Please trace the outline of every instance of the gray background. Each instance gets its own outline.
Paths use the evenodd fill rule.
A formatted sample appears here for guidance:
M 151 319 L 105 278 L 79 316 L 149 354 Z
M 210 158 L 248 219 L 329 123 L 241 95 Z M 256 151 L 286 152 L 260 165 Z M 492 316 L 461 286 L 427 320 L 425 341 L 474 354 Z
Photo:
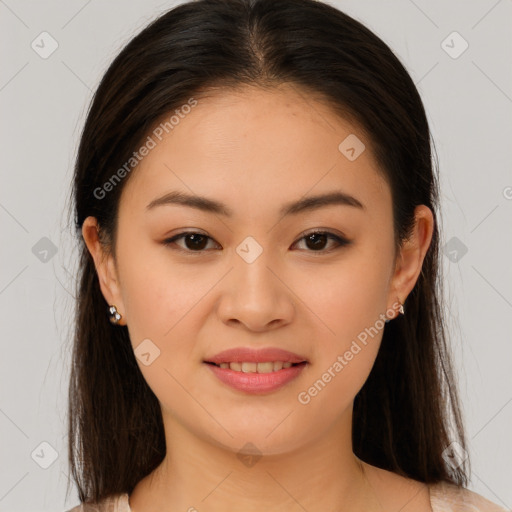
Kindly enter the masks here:
M 111 60 L 133 34 L 175 3 L 137 0 L 85 0 L 52 1 L 0 0 L 1 66 L 0 70 L 1 156 L 0 223 L 1 230 L 0 279 L 1 352 L 0 423 L 0 512 L 61 511 L 78 503 L 76 496 L 63 500 L 67 478 L 66 399 L 73 309 L 72 288 L 76 256 L 65 213 L 78 137 L 92 93 Z M 339 1 L 329 2 L 363 22 L 390 45 L 408 69 L 419 88 L 427 110 L 439 157 L 443 208 L 443 267 L 446 284 L 448 313 L 474 471 L 470 488 L 506 507 L 512 507 L 511 465 L 512 447 L 512 338 L 510 334 L 512 311 L 512 136 L 512 0 L 443 1 L 439 0 Z M 58 42 L 58 49 L 45 60 L 30 46 L 34 40 L 40 53 L 51 48 L 49 36 L 38 36 L 45 30 Z M 470 47 L 459 55 L 466 40 Z

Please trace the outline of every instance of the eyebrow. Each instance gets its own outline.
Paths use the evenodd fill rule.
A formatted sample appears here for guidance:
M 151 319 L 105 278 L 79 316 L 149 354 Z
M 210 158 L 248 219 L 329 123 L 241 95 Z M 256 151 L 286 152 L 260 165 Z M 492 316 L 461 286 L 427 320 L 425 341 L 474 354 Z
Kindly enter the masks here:
M 333 191 L 333 192 L 302 198 L 298 200 L 284 204 L 279 213 L 281 217 L 289 215 L 296 215 L 303 212 L 315 210 L 326 206 L 337 205 L 349 206 L 365 210 L 365 206 L 356 198 L 342 191 Z M 146 206 L 146 210 L 151 210 L 159 206 L 179 204 L 204 211 L 229 217 L 233 217 L 234 213 L 227 205 L 212 199 L 177 191 L 174 191 L 152 201 Z

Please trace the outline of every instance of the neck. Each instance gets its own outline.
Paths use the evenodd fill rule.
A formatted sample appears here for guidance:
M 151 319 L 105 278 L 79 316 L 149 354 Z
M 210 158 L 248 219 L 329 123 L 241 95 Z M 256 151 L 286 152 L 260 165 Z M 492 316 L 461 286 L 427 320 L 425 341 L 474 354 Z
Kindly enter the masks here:
M 314 441 L 282 454 L 263 455 L 237 452 L 199 437 L 170 418 L 164 420 L 166 433 L 167 455 L 159 466 L 136 486 L 130 497 L 131 512 L 168 512 L 176 510 L 193 511 L 223 512 L 272 510 L 278 512 L 294 510 L 336 510 L 340 512 L 371 511 L 381 510 L 380 505 L 366 477 L 364 464 L 353 454 L 351 444 L 351 413 L 341 423 L 334 425 L 330 432 L 321 431 Z

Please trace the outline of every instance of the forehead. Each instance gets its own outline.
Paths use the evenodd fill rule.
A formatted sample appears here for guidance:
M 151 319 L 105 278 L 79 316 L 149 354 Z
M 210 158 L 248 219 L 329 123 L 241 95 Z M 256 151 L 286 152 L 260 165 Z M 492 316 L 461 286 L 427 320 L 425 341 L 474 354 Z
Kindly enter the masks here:
M 148 154 L 141 159 L 125 188 L 120 202 L 138 210 L 144 209 L 150 201 L 170 191 L 178 191 L 214 198 L 229 205 L 231 210 L 243 216 L 260 214 L 262 209 L 269 211 L 269 204 L 274 204 L 276 213 L 283 204 L 302 197 L 340 189 L 363 202 L 377 206 L 390 201 L 390 193 L 371 152 L 371 141 L 357 125 L 338 115 L 323 102 L 318 101 L 296 87 L 284 86 L 272 90 L 249 87 L 194 96 L 195 107 L 185 109 L 174 116 L 172 125 L 168 122 L 173 113 L 163 116 L 149 134 L 155 144 Z

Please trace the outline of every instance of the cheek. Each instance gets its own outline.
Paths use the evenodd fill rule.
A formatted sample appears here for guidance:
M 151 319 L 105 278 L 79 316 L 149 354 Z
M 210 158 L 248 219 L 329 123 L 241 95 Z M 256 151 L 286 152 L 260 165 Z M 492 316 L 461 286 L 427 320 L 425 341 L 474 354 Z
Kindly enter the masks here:
M 387 308 L 388 281 L 389 269 L 384 257 L 377 258 L 366 256 L 360 251 L 355 252 L 337 264 L 330 266 L 318 267 L 307 280 L 297 278 L 293 288 L 299 297 L 304 298 L 304 312 L 311 318 L 309 322 L 325 341 L 322 347 L 322 353 L 331 353 L 350 345 L 350 341 L 367 328 L 371 328 Z
M 191 369 L 197 370 L 198 360 L 194 344 L 200 324 L 199 315 L 203 315 L 201 298 L 205 296 L 212 285 L 207 280 L 199 282 L 193 276 L 166 262 L 166 258 L 159 254 L 149 255 L 151 251 L 140 251 L 139 255 L 124 259 L 123 268 L 123 298 L 126 312 L 131 343 L 134 350 L 138 365 L 145 380 L 165 409 L 182 411 L 185 415 L 191 399 L 183 390 L 181 384 L 192 391 L 194 386 L 187 384 Z M 218 277 L 212 275 L 212 282 Z M 143 354 L 150 354 L 146 358 Z
M 183 266 L 172 264 L 170 256 L 166 254 L 165 248 L 150 240 L 144 241 L 144 236 L 140 236 L 137 242 L 132 244 L 125 243 L 123 255 L 119 262 L 119 268 L 122 284 L 123 301 L 133 345 L 135 345 L 145 338 L 161 339 L 183 318 L 205 292 L 207 283 L 198 283 L 194 276 L 193 269 L 184 271 Z M 136 251 L 130 250 L 129 246 L 138 247 Z
M 302 387 L 295 398 L 304 415 L 312 420 L 321 417 L 326 424 L 336 421 L 342 411 L 347 409 L 369 376 L 378 353 L 385 323 L 380 316 L 385 310 L 383 304 L 385 287 L 371 278 L 367 273 L 358 274 L 354 272 L 345 278 L 341 277 L 323 295 L 311 296 L 311 309 L 318 311 L 323 325 L 313 332 L 324 333 L 316 337 L 312 361 Z M 366 284 L 366 279 L 373 285 Z
M 352 400 L 365 382 L 372 368 L 379 349 L 385 323 L 381 316 L 385 312 L 388 288 L 389 263 L 383 252 L 380 258 L 376 257 L 374 252 L 369 249 L 355 252 L 334 267 L 321 269 L 315 273 L 315 277 L 297 287 L 297 294 L 302 297 L 307 297 L 305 310 L 313 323 L 312 334 L 315 338 L 312 360 L 316 363 L 310 366 L 308 378 L 308 387 L 303 388 L 305 402 L 311 402 L 311 408 L 320 414 L 319 404 L 328 402 L 334 406 L 331 410 L 333 415 Z

